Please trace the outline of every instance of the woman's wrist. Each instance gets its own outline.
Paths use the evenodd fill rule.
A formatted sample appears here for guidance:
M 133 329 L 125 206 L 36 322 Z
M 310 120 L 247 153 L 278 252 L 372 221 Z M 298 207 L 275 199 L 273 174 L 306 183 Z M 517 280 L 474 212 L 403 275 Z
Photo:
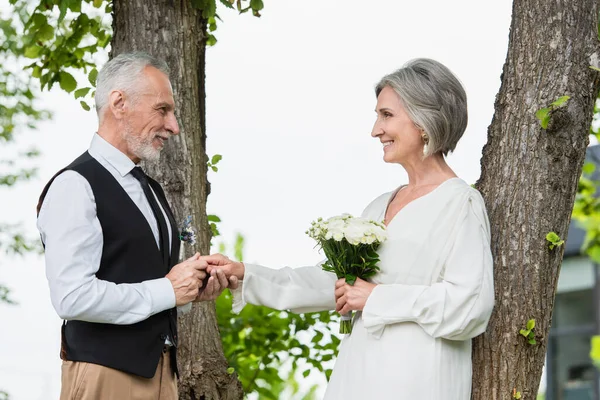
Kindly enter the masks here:
M 244 279 L 245 271 L 245 266 L 243 262 L 238 262 L 236 274 L 235 275 L 239 278 L 237 279 L 242 280 Z

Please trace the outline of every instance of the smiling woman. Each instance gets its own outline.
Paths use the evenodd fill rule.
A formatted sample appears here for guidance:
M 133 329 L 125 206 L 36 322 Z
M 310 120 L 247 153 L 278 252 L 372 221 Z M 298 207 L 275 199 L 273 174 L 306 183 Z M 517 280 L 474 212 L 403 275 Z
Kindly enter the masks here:
M 334 309 L 342 314 L 357 310 L 351 334 L 344 338 L 326 393 L 325 399 L 376 399 L 469 400 L 471 392 L 471 339 L 485 331 L 494 303 L 493 279 L 489 224 L 482 196 L 456 175 L 445 162 L 444 155 L 453 150 L 464 131 L 467 123 L 466 95 L 459 81 L 444 65 L 432 60 L 418 58 L 392 74 L 385 76 L 377 86 L 377 116 L 372 135 L 384 144 L 384 161 L 403 165 L 410 182 L 376 198 L 361 215 L 369 220 L 386 222 L 388 239 L 378 250 L 380 271 L 368 281 L 358 278 L 353 286 L 316 266 L 278 270 L 232 261 L 221 255 L 206 257 L 207 262 L 243 281 L 241 288 L 234 292 L 234 311 L 239 311 L 248 303 L 301 313 Z

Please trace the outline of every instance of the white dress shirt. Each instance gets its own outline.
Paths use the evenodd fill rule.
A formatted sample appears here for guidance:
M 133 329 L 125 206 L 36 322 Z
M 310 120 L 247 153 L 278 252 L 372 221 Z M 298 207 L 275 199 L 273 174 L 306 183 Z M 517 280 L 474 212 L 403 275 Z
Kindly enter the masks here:
M 103 235 L 101 226 L 97 217 L 95 200 L 90 184 L 77 172 L 70 170 L 59 175 L 50 186 L 38 216 L 37 226 L 45 246 L 46 271 L 53 306 L 62 319 L 115 324 L 132 324 L 146 319 L 152 315 L 176 306 L 176 297 L 171 283 L 166 277 L 132 284 L 118 284 L 96 278 L 96 274 L 99 269 L 103 246 Z M 160 241 L 157 222 L 140 184 L 130 173 L 136 165 L 123 153 L 95 133 L 89 149 L 90 155 L 109 171 L 132 199 L 148 221 L 158 246 Z M 169 221 L 158 199 L 165 221 Z M 171 226 L 167 223 L 171 240 Z

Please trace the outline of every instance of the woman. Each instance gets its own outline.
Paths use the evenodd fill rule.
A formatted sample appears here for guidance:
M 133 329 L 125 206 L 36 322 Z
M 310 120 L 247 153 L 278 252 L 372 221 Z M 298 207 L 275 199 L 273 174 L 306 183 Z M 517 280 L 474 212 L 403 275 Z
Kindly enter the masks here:
M 378 116 L 371 135 L 382 143 L 385 162 L 401 164 L 408 174 L 408 183 L 375 199 L 362 213 L 365 218 L 384 221 L 390 238 L 380 246 L 380 272 L 369 282 L 359 279 L 353 287 L 317 266 L 277 270 L 232 261 L 221 255 L 207 257 L 209 263 L 242 280 L 243 284 L 234 294 L 234 310 L 239 311 L 248 303 L 301 312 L 335 309 L 342 314 L 352 310 L 357 311 L 352 333 L 344 338 L 325 396 L 329 400 L 346 399 L 469 400 L 471 390 L 471 339 L 485 331 L 494 303 L 493 274 L 489 225 L 483 199 L 478 192 L 456 176 L 443 157 L 453 150 L 467 126 L 467 104 L 465 91 L 456 77 L 441 63 L 427 59 L 416 59 L 381 80 L 376 87 Z

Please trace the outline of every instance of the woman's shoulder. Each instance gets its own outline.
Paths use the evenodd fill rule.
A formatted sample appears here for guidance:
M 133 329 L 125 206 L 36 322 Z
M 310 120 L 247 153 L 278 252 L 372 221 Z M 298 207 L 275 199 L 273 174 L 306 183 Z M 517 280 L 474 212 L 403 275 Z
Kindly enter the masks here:
M 484 204 L 483 198 L 478 190 L 473 185 L 469 184 L 461 178 L 455 177 L 457 178 L 452 178 L 447 181 L 449 188 L 451 191 L 451 195 L 455 196 L 461 194 L 467 199 L 472 202 L 479 204 Z
M 489 232 L 489 222 L 485 202 L 483 197 L 479 191 L 475 187 L 458 178 L 452 184 L 454 192 L 449 193 L 449 197 L 453 199 L 452 202 L 457 209 L 464 210 L 465 213 L 463 215 L 467 218 L 476 218 L 483 227 Z M 452 208 L 449 204 L 448 210 Z
M 363 217 L 372 219 L 376 219 L 381 216 L 383 218 L 382 214 L 386 209 L 391 197 L 396 190 L 391 190 L 393 191 L 386 192 L 378 196 L 367 205 L 362 214 Z

